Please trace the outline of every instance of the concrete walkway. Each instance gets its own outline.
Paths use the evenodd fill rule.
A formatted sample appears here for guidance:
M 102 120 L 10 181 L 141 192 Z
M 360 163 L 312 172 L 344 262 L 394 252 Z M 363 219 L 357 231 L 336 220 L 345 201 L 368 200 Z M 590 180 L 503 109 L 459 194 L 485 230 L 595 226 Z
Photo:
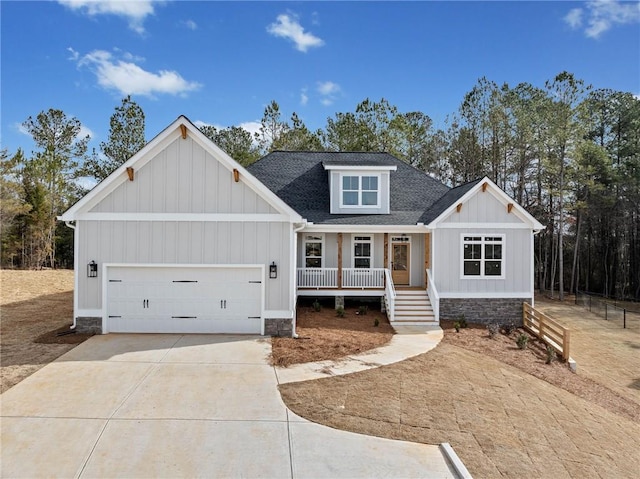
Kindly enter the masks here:
M 404 326 L 395 328 L 397 333 L 392 338 L 390 342 L 386 345 L 363 354 L 352 356 L 339 360 L 330 360 L 294 365 L 286 368 L 280 367 L 275 368 L 279 384 L 303 381 L 353 373 L 402 361 L 427 352 L 436 347 L 443 338 L 443 331 L 439 326 L 430 327 Z
M 243 336 L 161 335 L 105 335 L 92 338 L 1 395 L 1 477 L 244 477 L 297 478 L 455 477 L 439 447 L 367 436 L 337 430 L 309 422 L 288 411 L 278 393 L 276 372 L 265 362 L 270 349 L 268 340 Z

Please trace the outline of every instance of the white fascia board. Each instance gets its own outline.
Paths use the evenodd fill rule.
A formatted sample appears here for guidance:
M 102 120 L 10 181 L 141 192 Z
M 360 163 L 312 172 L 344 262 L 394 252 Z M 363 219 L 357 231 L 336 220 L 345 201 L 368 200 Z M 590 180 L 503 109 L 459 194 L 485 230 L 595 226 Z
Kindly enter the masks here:
M 135 167 L 139 169 L 154 157 L 156 153 L 165 148 L 172 142 L 181 137 L 180 125 L 184 125 L 193 139 L 206 151 L 230 171 L 237 169 L 243 182 L 279 212 L 288 216 L 290 222 L 299 222 L 303 220 L 301 216 L 237 162 L 212 142 L 186 117 L 181 115 L 175 121 L 149 142 L 137 153 L 117 169 L 68 210 L 59 217 L 60 220 L 67 221 L 75 220 L 78 213 L 87 212 L 121 184 L 128 180 L 126 172 L 128 167 Z
M 62 221 L 71 221 L 75 220 L 78 213 L 88 211 L 128 179 L 126 172 L 127 167 L 132 167 L 135 165 L 139 168 L 148 162 L 159 151 L 166 147 L 172 142 L 180 136 L 179 127 L 182 117 L 180 117 L 150 141 L 139 151 L 98 184 L 88 193 L 61 215 L 58 219 Z
M 224 213 L 136 213 L 89 212 L 76 214 L 77 220 L 88 221 L 158 221 L 181 222 L 283 222 L 288 223 L 291 219 L 288 215 L 280 214 L 254 214 Z
M 302 230 L 302 232 L 310 232 L 319 233 L 323 232 L 330 233 L 407 233 L 425 233 L 429 230 L 423 225 L 337 225 L 315 224 L 307 224 Z
M 293 209 L 247 170 L 216 145 L 199 130 L 188 118 L 182 116 L 178 119 L 182 119 L 188 124 L 186 126 L 190 129 L 193 136 L 201 146 L 231 171 L 236 168 L 240 173 L 240 179 L 255 192 L 277 210 L 281 213 L 291 217 L 291 222 L 298 222 L 302 221 L 302 217 Z
M 539 222 L 520 205 L 486 176 L 459 199 L 452 204 L 448 208 L 428 225 L 432 228 L 438 228 L 440 223 L 450 215 L 456 208 L 457 204 L 465 202 L 480 191 L 485 182 L 488 186 L 487 191 L 489 192 L 506 207 L 511 202 L 514 206 L 514 212 L 519 219 L 528 224 L 534 230 L 541 230 L 545 227 Z
M 503 298 L 507 299 L 522 298 L 531 298 L 535 294 L 532 292 L 476 292 L 472 293 L 450 292 L 439 292 L 440 299 L 446 298 L 449 299 L 480 299 L 484 298 L 491 299 L 498 299 Z
M 342 166 L 336 165 L 323 165 L 324 169 L 327 170 L 353 171 L 397 171 L 397 165 L 381 166 L 376 166 L 364 165 L 360 166 L 356 165 L 346 165 Z
M 436 228 L 441 229 L 481 229 L 485 230 L 492 229 L 522 229 L 531 230 L 531 225 L 524 223 L 442 223 Z

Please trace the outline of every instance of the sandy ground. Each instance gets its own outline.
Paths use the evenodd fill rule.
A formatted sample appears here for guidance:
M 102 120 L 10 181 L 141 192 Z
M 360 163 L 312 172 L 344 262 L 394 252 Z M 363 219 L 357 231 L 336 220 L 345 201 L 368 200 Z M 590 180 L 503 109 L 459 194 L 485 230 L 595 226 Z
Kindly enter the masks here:
M 555 318 L 571 330 L 571 355 L 577 362 L 580 374 L 601 384 L 630 400 L 640 404 L 640 319 L 629 315 L 627 329 L 622 329 L 622 323 L 618 318 L 608 321 L 582 307 L 567 301 L 562 302 L 540 298 L 536 300 L 536 307 Z
M 603 341 L 574 342 L 572 356 L 580 357 L 577 375 L 569 371 L 566 365 L 558 362 L 548 365 L 544 363 L 544 350 L 533 341 L 525 351 L 517 349 L 513 337 L 501 335 L 491 340 L 484 328 L 470 328 L 457 333 L 452 329 L 445 329 L 445 340 L 432 352 L 396 364 L 345 376 L 280 386 L 284 402 L 296 413 L 313 421 L 341 429 L 384 437 L 428 443 L 450 442 L 474 477 L 598 478 L 637 477 L 640 440 L 640 404 L 633 395 L 622 394 L 614 387 L 596 381 L 597 376 L 612 375 L 616 368 L 612 365 L 606 373 L 585 375 L 587 358 L 592 358 L 591 371 L 598 371 L 603 353 L 609 351 L 607 361 L 618 365 L 623 372 L 632 355 L 618 354 Z M 619 328 L 616 335 L 623 344 L 630 339 Z M 574 317 L 582 316 L 581 310 L 572 311 Z M 590 332 L 598 338 L 599 330 Z
M 17 271 L 19 270 L 0 270 L 0 283 L 1 287 L 0 300 L 0 392 L 3 392 L 66 352 L 88 337 L 80 335 L 57 336 L 56 331 L 68 331 L 68 327 L 72 324 L 74 275 L 72 270 Z

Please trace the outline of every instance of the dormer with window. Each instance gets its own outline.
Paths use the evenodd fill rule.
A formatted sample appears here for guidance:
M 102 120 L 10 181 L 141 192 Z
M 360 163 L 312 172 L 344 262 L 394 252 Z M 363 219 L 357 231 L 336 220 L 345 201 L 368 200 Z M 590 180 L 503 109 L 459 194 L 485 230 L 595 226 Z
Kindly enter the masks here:
M 329 172 L 330 204 L 330 214 L 390 214 L 390 174 L 397 169 L 396 165 L 339 164 L 332 162 L 324 162 L 323 167 Z

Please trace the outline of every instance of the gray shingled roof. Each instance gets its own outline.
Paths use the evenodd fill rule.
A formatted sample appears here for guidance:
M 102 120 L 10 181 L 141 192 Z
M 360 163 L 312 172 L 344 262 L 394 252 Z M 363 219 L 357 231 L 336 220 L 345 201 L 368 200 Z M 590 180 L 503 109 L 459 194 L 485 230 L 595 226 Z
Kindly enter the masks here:
M 388 153 L 352 152 L 306 152 L 274 151 L 248 167 L 249 171 L 303 217 L 316 224 L 355 225 L 414 225 L 419 222 L 427 224 L 465 193 L 474 185 L 471 183 L 452 189 L 423 172 L 401 161 Z M 376 214 L 340 215 L 330 214 L 330 201 L 328 179 L 329 174 L 322 165 L 397 166 L 397 170 L 390 173 L 391 203 L 391 214 Z

